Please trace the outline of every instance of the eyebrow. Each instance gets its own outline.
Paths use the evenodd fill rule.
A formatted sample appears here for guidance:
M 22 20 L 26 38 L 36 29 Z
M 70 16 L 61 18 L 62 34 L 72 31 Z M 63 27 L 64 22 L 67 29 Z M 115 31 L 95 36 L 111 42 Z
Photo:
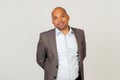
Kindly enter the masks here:
M 61 16 L 65 15 L 67 14 L 62 13 Z M 58 16 L 53 16 L 51 17 L 56 18 Z

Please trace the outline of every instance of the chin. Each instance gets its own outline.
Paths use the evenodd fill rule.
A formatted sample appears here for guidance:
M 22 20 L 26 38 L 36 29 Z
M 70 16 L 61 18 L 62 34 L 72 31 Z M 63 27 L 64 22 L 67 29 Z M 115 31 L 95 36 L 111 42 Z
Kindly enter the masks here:
M 58 29 L 65 29 L 65 26 L 61 26 L 61 28 L 59 25 Z
M 57 28 L 60 30 L 64 30 L 66 28 Z

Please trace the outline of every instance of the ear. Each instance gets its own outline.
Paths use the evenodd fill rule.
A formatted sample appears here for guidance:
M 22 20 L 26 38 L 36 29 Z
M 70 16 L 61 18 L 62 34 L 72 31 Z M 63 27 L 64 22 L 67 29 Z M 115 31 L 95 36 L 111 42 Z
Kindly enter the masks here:
M 67 17 L 68 15 L 68 20 L 70 20 L 70 18 L 68 14 Z

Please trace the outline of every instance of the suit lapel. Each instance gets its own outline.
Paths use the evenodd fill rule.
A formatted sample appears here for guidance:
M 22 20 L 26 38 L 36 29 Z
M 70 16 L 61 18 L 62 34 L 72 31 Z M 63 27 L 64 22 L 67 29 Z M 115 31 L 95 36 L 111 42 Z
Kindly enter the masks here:
M 58 59 L 57 49 L 56 42 L 55 29 L 51 30 L 48 34 L 48 42 L 49 40 L 50 48 L 51 48 L 54 55 L 57 61 Z
M 75 35 L 76 39 L 78 46 L 77 44 L 78 47 L 78 51 L 82 50 L 81 49 L 81 35 L 78 31 L 73 28 L 72 29 Z
M 83 59 L 82 55 L 81 51 L 82 51 L 81 47 L 83 47 L 81 45 L 82 39 L 80 31 L 77 30 L 73 28 L 72 29 L 75 35 L 77 43 L 78 48 L 78 52 L 77 52 L 80 57 L 80 61 L 82 62 L 82 57 Z

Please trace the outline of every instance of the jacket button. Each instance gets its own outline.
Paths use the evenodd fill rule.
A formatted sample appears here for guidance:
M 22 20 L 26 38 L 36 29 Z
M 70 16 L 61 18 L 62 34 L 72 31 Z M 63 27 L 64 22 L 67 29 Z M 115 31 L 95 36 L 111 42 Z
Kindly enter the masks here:
M 58 65 L 55 67 L 58 68 Z
M 78 50 L 77 53 L 79 53 Z
M 53 77 L 56 79 L 56 76 Z

